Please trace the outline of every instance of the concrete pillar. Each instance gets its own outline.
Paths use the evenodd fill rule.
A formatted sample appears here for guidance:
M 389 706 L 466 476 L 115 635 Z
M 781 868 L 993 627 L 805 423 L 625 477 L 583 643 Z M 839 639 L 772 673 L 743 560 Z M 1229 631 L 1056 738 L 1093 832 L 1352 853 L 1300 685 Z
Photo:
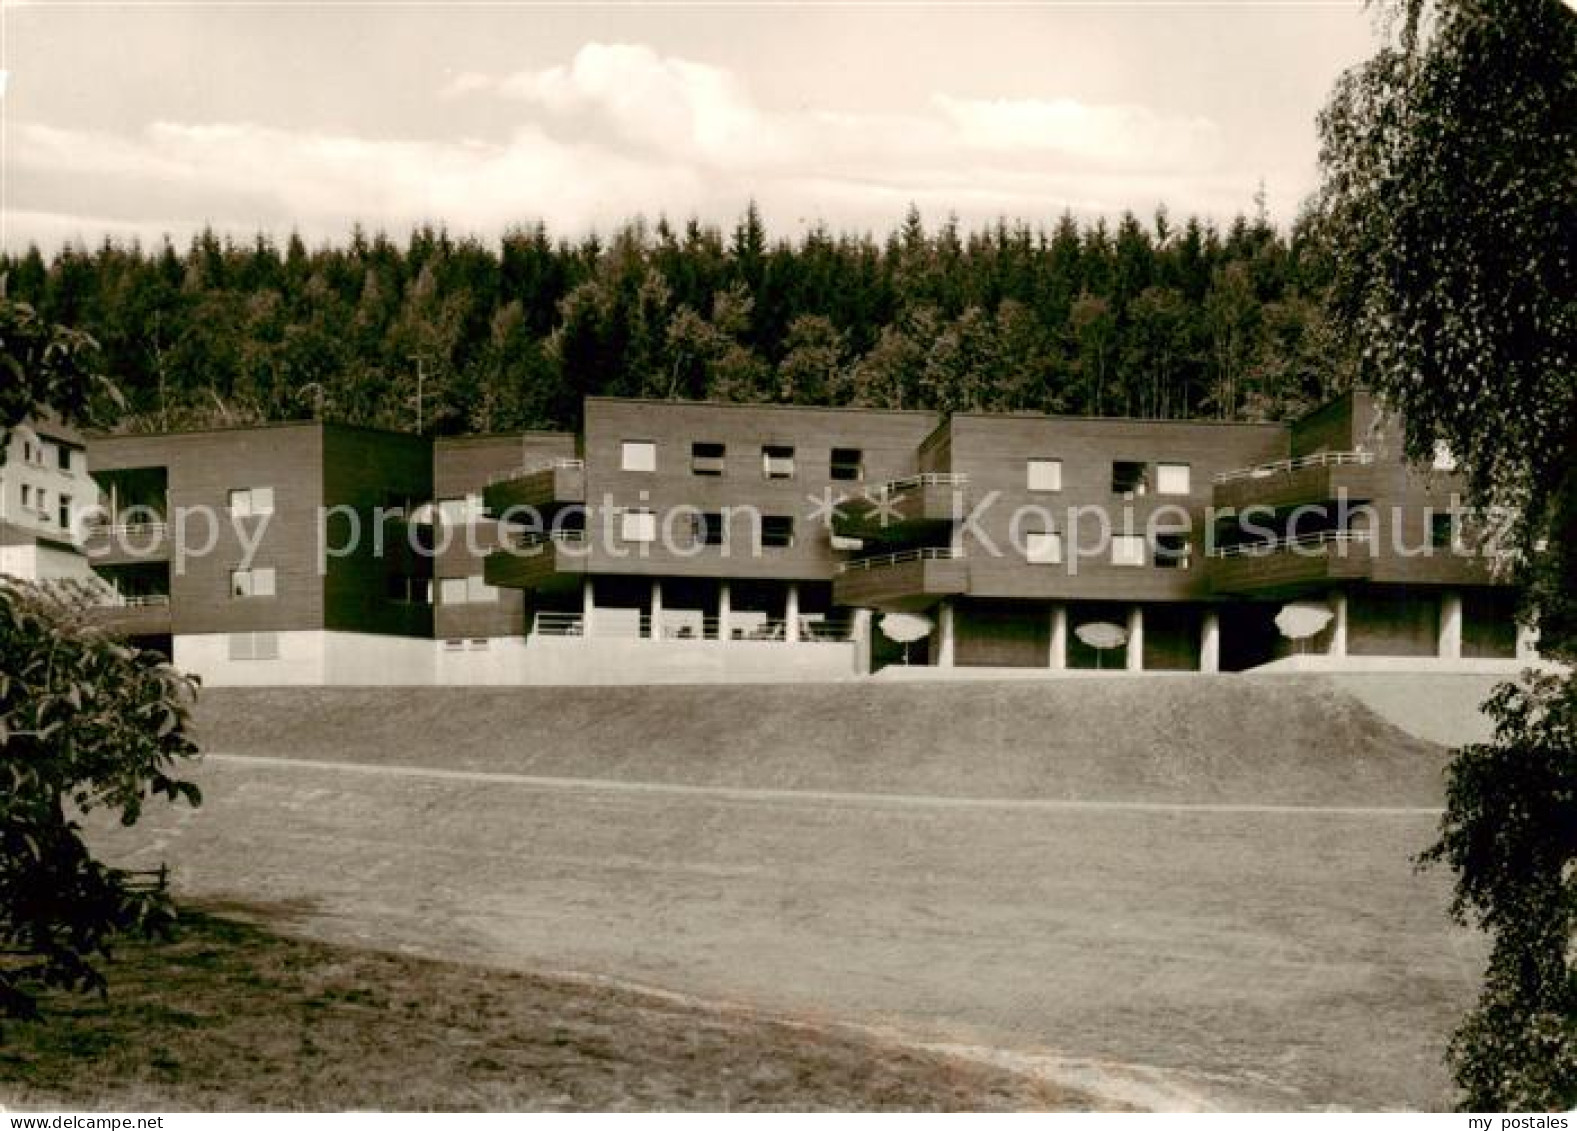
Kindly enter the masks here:
M 938 638 L 937 659 L 936 666 L 944 668 L 954 667 L 955 649 L 955 636 L 954 607 L 952 601 L 942 601 L 938 607 L 937 626 Z
M 1537 627 L 1519 623 L 1516 628 L 1515 658 L 1520 661 L 1525 661 L 1529 662 L 1537 660 L 1539 656 L 1537 649 L 1539 634 Z
M 862 608 L 854 610 L 851 634 L 855 649 L 855 670 L 857 675 L 867 675 L 871 671 L 872 625 L 872 610 Z
M 663 613 L 662 592 L 661 578 L 653 578 L 651 585 L 651 591 L 649 605 L 649 639 L 658 640 L 663 639 L 662 626 Z
M 718 640 L 731 640 L 731 592 L 730 585 L 726 580 L 719 584 L 718 599 Z
M 1126 664 L 1127 671 L 1143 671 L 1144 633 L 1143 605 L 1135 604 L 1129 608 L 1127 627 Z
M 1334 615 L 1331 624 L 1331 635 L 1327 654 L 1336 657 L 1346 657 L 1348 649 L 1348 595 L 1340 590 L 1330 595 L 1330 606 Z
M 1067 666 L 1067 609 L 1065 603 L 1057 602 L 1052 604 L 1050 611 L 1050 640 L 1048 664 L 1049 668 L 1055 670 L 1064 670 Z
M 594 634 L 595 605 L 594 582 L 592 576 L 585 576 L 583 580 L 582 605 L 582 635 L 588 637 Z
M 1212 608 L 1204 612 L 1201 628 L 1200 659 L 1200 671 L 1206 673 L 1215 673 L 1220 671 L 1220 626 L 1219 613 Z
M 785 640 L 791 643 L 800 641 L 799 604 L 799 592 L 797 583 L 790 582 L 787 586 L 785 597 Z
M 1441 660 L 1456 660 L 1461 658 L 1463 622 L 1463 606 L 1461 592 L 1454 590 L 1448 590 L 1441 593 L 1437 640 L 1437 653 Z

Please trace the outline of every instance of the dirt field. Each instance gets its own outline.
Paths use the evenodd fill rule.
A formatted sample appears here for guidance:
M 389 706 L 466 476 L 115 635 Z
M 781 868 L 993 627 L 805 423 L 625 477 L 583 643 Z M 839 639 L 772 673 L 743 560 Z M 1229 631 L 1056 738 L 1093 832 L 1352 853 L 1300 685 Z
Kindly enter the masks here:
M 224 725 L 250 755 L 212 758 L 200 776 L 209 798 L 200 812 L 159 817 L 116 849 L 136 861 L 174 860 L 183 892 L 289 908 L 297 930 L 327 939 L 527 970 L 599 976 L 816 1022 L 862 1026 L 918 1044 L 964 1049 L 1121 1102 L 1160 1107 L 1445 1107 L 1450 1097 L 1440 1055 L 1446 1034 L 1473 994 L 1483 955 L 1477 939 L 1445 923 L 1446 876 L 1415 874 L 1409 858 L 1431 840 L 1441 751 L 1407 738 L 1322 684 L 1272 707 L 1264 696 L 1222 699 L 1246 723 L 1212 753 L 1122 764 L 1144 747 L 1099 733 L 1059 734 L 1048 743 L 1064 755 L 1007 757 L 1017 727 L 1044 728 L 1045 689 L 991 693 L 1004 719 L 972 749 L 955 751 L 950 790 L 935 789 L 943 762 L 868 734 L 833 752 L 813 743 L 772 753 L 749 725 L 751 759 L 730 755 L 727 734 L 650 774 L 649 750 L 600 754 L 594 742 L 547 755 L 528 731 L 512 744 L 508 719 L 489 718 L 494 757 L 478 742 L 430 732 L 403 746 L 347 735 L 348 766 L 289 737 L 325 731 L 300 720 L 325 707 L 297 706 L 269 756 L 244 720 L 268 706 L 255 695 L 211 708 L 209 745 Z M 1257 803 L 1236 783 L 1268 767 L 1289 768 L 1278 802 Z M 1102 687 L 1098 707 L 1131 719 L 1142 709 Z M 1295 748 L 1324 717 L 1322 751 Z M 639 718 L 637 701 L 602 706 L 616 718 Z M 1203 742 L 1208 721 L 1193 717 L 1179 731 Z M 454 700 L 454 736 L 466 730 L 464 697 Z M 896 687 L 868 695 L 935 693 Z

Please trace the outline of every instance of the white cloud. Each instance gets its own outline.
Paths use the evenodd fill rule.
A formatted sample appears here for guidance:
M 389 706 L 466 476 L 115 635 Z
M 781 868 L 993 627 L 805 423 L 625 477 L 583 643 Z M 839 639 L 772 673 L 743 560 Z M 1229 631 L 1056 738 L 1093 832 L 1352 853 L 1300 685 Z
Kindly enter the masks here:
M 1070 99 L 992 100 L 941 94 L 908 113 L 776 109 L 759 105 L 742 79 L 720 67 L 661 55 L 646 46 L 587 44 L 565 65 L 498 76 L 462 71 L 437 92 L 450 101 L 455 138 L 390 140 L 242 122 L 157 122 L 125 135 L 13 122 L 7 159 L 14 170 L 9 241 L 56 240 L 59 223 L 32 224 L 27 213 L 113 216 L 147 238 L 192 225 L 195 200 L 204 220 L 238 231 L 297 228 L 315 237 L 340 235 L 353 221 L 397 229 L 427 219 L 481 234 L 539 217 L 564 234 L 608 227 L 637 213 L 730 220 L 752 196 L 780 231 L 814 219 L 838 227 L 887 229 L 912 199 L 934 218 L 953 210 L 969 223 L 1004 215 L 1044 222 L 1067 208 L 1085 212 L 1147 211 L 1163 200 L 1175 214 L 1198 210 L 1225 217 L 1245 207 L 1261 172 L 1231 168 L 1221 130 L 1211 121 L 1161 113 L 1140 106 L 1092 105 Z M 496 120 L 501 107 L 515 116 L 514 129 L 485 141 L 462 139 L 469 111 Z M 69 188 L 69 207 L 56 197 Z

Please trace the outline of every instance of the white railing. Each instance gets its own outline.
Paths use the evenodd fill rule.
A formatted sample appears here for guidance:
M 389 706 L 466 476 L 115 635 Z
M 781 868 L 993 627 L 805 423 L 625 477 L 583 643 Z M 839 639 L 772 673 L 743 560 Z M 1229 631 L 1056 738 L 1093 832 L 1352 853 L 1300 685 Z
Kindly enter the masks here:
M 579 546 L 585 543 L 586 536 L 584 531 L 572 529 L 545 531 L 531 531 L 515 534 L 506 534 L 501 536 L 504 548 L 518 556 L 536 556 L 554 544 Z
M 134 538 L 140 539 L 164 537 L 167 533 L 167 524 L 163 522 L 113 523 L 105 521 L 88 522 L 85 531 L 86 539 L 117 538 L 121 539 Z
M 1289 538 L 1267 540 L 1213 548 L 1210 552 L 1210 557 L 1225 558 L 1248 556 L 1264 556 L 1287 551 L 1301 552 L 1305 550 L 1323 549 L 1333 545 L 1344 548 L 1350 544 L 1371 545 L 1373 541 L 1372 533 L 1367 531 L 1326 531 Z
M 590 637 L 687 641 L 788 642 L 787 623 L 784 619 L 761 616 L 745 611 L 731 618 L 725 634 L 722 618 L 715 616 L 684 617 L 664 614 L 654 637 L 651 614 L 642 613 L 637 617 L 611 615 L 620 610 L 608 609 L 603 617 L 594 615 Z M 827 643 L 848 641 L 852 634 L 852 622 L 845 619 L 830 619 L 804 616 L 799 619 L 799 643 Z M 587 635 L 582 613 L 543 611 L 536 615 L 532 631 L 538 636 L 579 637 Z
M 918 561 L 941 560 L 955 560 L 963 557 L 962 549 L 929 547 L 928 548 L 910 549 L 873 557 L 856 559 L 839 563 L 838 570 L 839 574 L 860 570 L 868 570 Z
M 153 607 L 167 607 L 170 603 L 169 594 L 150 594 L 132 595 L 104 594 L 94 599 L 93 606 L 97 608 L 118 609 L 129 609 Z
M 536 635 L 562 637 L 583 635 L 583 619 L 580 613 L 545 612 L 536 613 L 533 630 Z
M 1373 464 L 1374 453 L 1360 450 L 1319 452 L 1306 456 L 1282 460 L 1218 473 L 1213 476 L 1214 483 L 1226 483 L 1240 480 L 1267 478 L 1277 474 L 1289 474 L 1294 471 L 1309 467 L 1322 467 Z
M 585 465 L 583 458 L 554 458 L 541 460 L 512 469 L 496 473 L 488 478 L 487 485 L 491 486 L 503 482 L 510 481 L 548 470 L 571 469 L 583 469 Z
M 963 473 L 922 473 L 890 481 L 878 488 L 878 493 L 884 495 L 896 494 L 916 487 L 937 486 L 948 486 L 957 487 L 968 486 L 969 476 Z

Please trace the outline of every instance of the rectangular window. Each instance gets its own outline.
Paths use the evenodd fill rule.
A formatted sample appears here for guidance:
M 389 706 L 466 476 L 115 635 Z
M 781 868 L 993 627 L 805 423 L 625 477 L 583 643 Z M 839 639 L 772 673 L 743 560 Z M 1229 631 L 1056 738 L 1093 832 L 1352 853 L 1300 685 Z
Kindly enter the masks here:
M 42 467 L 47 466 L 55 460 L 55 452 L 59 446 L 46 441 L 40 440 L 35 450 L 36 465 Z
M 1156 535 L 1153 553 L 1153 564 L 1155 568 L 1187 570 L 1191 566 L 1191 542 L 1188 535 L 1179 533 L 1161 533 Z
M 438 584 L 439 603 L 446 606 L 468 603 L 467 580 L 462 578 L 440 578 Z
M 271 631 L 229 633 L 228 642 L 229 659 L 238 661 L 273 660 L 279 657 L 278 633 Z
M 693 515 L 693 529 L 695 544 L 705 546 L 721 546 L 725 544 L 725 533 L 722 513 L 698 513 Z
M 1431 546 L 1435 549 L 1456 550 L 1459 542 L 1454 515 L 1449 513 L 1431 515 Z
M 445 651 L 464 651 L 465 643 L 464 639 L 456 638 L 446 638 L 443 645 Z
M 23 483 L 21 486 L 21 503 L 22 507 L 27 508 L 31 505 L 32 491 L 30 484 Z
M 231 489 L 228 494 L 228 506 L 233 516 L 243 517 L 274 513 L 274 491 L 272 487 L 257 487 L 245 489 Z
M 36 510 L 41 517 L 47 518 L 49 515 L 49 496 L 47 490 L 38 487 L 35 491 Z
M 1186 495 L 1190 493 L 1191 486 L 1190 465 L 1177 463 L 1158 463 L 1156 477 L 1157 493 L 1163 495 Z
M 791 446 L 768 445 L 763 447 L 763 472 L 766 479 L 793 479 L 795 474 L 794 458 L 796 450 Z
M 831 453 L 830 476 L 833 481 L 858 481 L 864 479 L 863 462 L 862 450 L 849 448 L 834 448 Z
M 231 572 L 231 594 L 233 598 L 272 597 L 276 595 L 275 580 L 275 570 L 269 566 L 264 568 L 240 569 Z
M 1058 459 L 1041 458 L 1028 460 L 1026 465 L 1027 489 L 1031 491 L 1062 491 L 1062 461 Z
M 1049 531 L 1027 532 L 1025 551 L 1027 561 L 1033 564 L 1060 564 L 1062 560 L 1062 539 L 1060 533 Z
M 656 472 L 656 444 L 650 441 L 626 440 L 621 444 L 621 469 L 630 472 Z
M 469 575 L 465 580 L 467 600 L 471 603 L 490 603 L 498 600 L 498 588 L 486 583 L 484 574 Z
M 792 516 L 775 516 L 769 515 L 762 518 L 761 531 L 761 544 L 763 548 L 788 548 L 794 545 L 794 520 Z
M 1113 493 L 1127 497 L 1143 496 L 1146 492 L 1148 484 L 1147 464 L 1143 462 L 1127 461 L 1114 461 L 1112 465 L 1112 475 L 1111 488 Z
M 63 495 L 60 498 L 58 506 L 58 524 L 63 528 L 69 529 L 71 525 L 71 497 Z
M 1112 564 L 1119 566 L 1144 566 L 1148 558 L 1146 540 L 1143 536 L 1118 535 L 1112 538 Z
M 476 651 L 484 651 L 489 649 L 490 641 L 486 638 L 471 638 L 468 642 L 469 650 Z
M 656 516 L 652 510 L 625 510 L 621 515 L 621 539 L 628 542 L 649 543 L 656 541 Z
M 707 442 L 694 442 L 692 446 L 691 462 L 692 474 L 699 476 L 717 477 L 724 474 L 726 454 L 726 447 L 723 443 Z

